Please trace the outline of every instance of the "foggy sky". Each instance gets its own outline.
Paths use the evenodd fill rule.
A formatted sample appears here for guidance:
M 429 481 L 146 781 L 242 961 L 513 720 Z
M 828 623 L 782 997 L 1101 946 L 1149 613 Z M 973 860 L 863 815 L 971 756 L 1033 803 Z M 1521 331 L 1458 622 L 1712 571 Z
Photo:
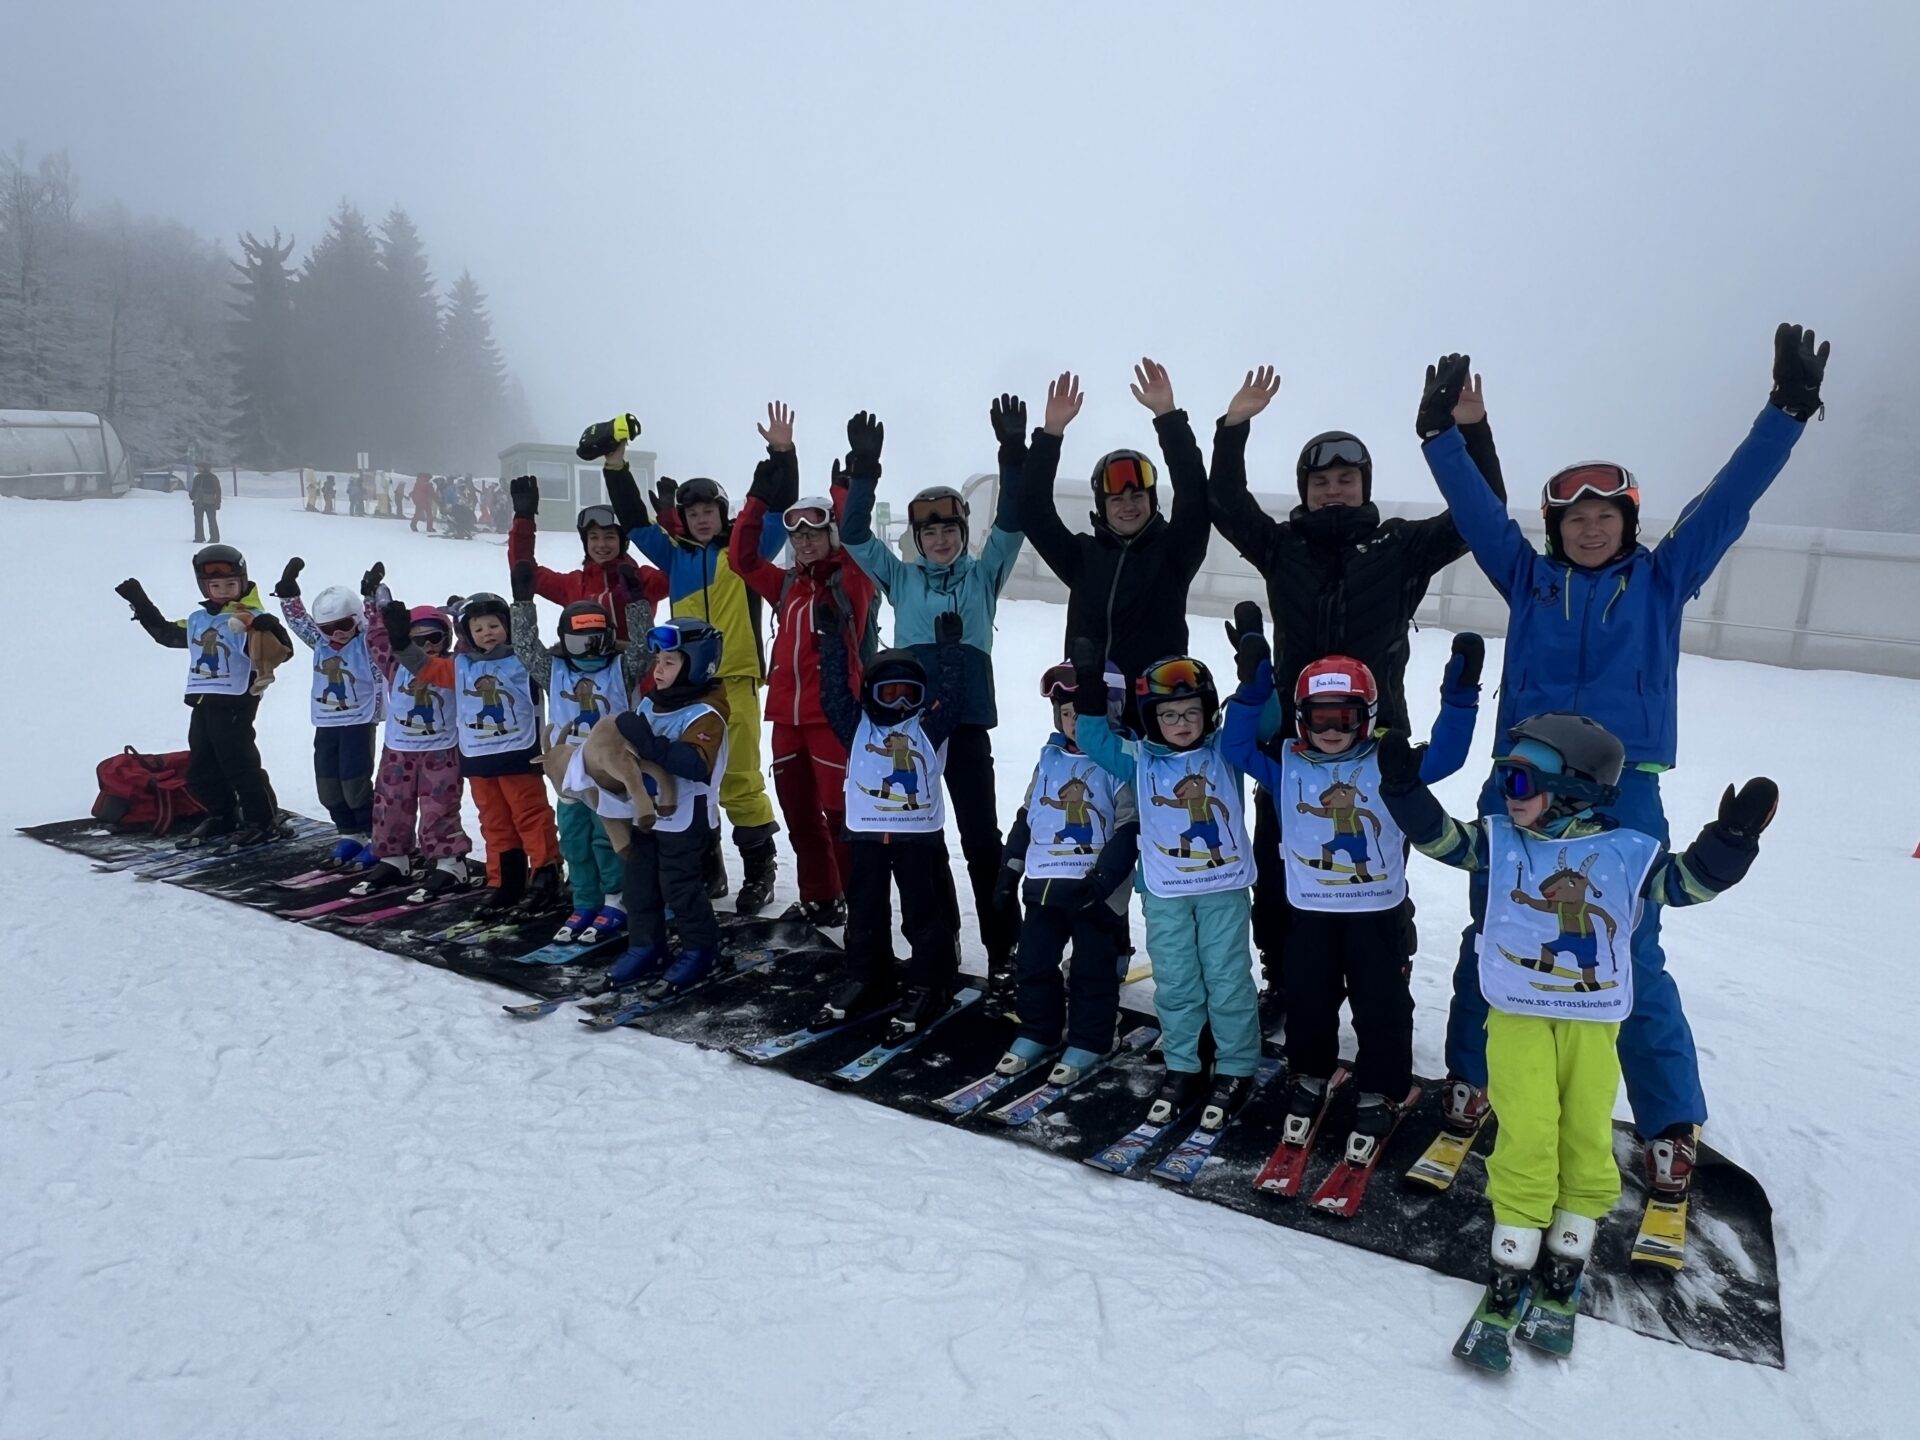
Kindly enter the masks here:
M 1062 478 L 1083 476 L 1102 450 L 1154 440 L 1125 383 L 1139 354 L 1164 362 L 1204 444 L 1246 367 L 1273 362 L 1286 382 L 1252 440 L 1255 488 L 1290 490 L 1294 451 L 1315 430 L 1348 427 L 1372 444 L 1381 498 L 1430 499 L 1411 424 L 1423 366 L 1444 348 L 1473 352 L 1511 481 L 1522 496 L 1563 462 L 1604 455 L 1638 471 L 1652 515 L 1669 514 L 1720 465 L 1765 399 L 1773 325 L 1792 318 L 1834 339 L 1830 413 L 1780 485 L 1817 486 L 1920 319 L 1918 8 L 1908 5 L 1375 6 L 488 4 L 26 3 L 7 7 L 0 143 L 69 150 L 88 205 L 116 199 L 222 238 L 282 226 L 308 247 L 343 196 L 377 218 L 395 201 L 412 211 L 444 283 L 470 265 L 492 296 L 500 342 L 550 440 L 570 441 L 589 420 L 632 407 L 668 474 L 712 473 L 740 497 L 761 447 L 752 427 L 769 398 L 795 404 L 807 489 L 820 488 L 851 411 L 871 406 L 888 424 L 885 499 L 992 467 L 989 396 L 1015 388 L 1038 423 L 1047 377 L 1071 365 L 1090 394 L 1067 439 Z

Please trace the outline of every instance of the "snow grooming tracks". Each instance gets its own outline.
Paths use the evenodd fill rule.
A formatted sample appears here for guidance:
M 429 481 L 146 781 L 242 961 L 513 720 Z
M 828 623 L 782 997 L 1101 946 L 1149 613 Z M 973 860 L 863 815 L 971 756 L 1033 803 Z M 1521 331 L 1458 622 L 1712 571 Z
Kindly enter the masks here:
M 1769 1200 L 1751 1175 L 1702 1144 L 1690 1201 L 1681 1271 L 1630 1259 L 1646 1200 L 1635 1143 L 1625 1126 L 1616 1124 L 1615 1149 L 1623 1170 L 1623 1199 L 1604 1224 L 1584 1275 L 1580 1309 L 1588 1317 L 1727 1358 L 1784 1368 L 1777 1264 Z M 1204 1165 L 1187 1183 L 1155 1187 L 1480 1284 L 1485 1277 L 1490 1219 L 1484 1197 L 1484 1156 L 1476 1148 L 1446 1190 L 1398 1181 L 1439 1132 L 1439 1082 L 1421 1080 L 1425 1095 L 1383 1146 L 1364 1209 L 1345 1219 L 1260 1193 L 1252 1182 L 1280 1141 L 1286 1087 L 1276 1079 L 1224 1130 Z M 749 1049 L 801 1028 L 846 968 L 845 956 L 822 934 L 797 922 L 738 917 L 722 910 L 720 917 L 733 972 L 628 1022 L 631 1028 L 712 1048 Z M 976 1002 L 960 1007 L 856 1083 L 834 1076 L 872 1047 L 887 1021 L 872 1015 L 759 1064 L 928 1121 L 940 1115 L 933 1102 L 992 1069 L 1014 1034 L 1011 1024 Z M 618 951 L 582 955 L 578 964 L 524 963 L 551 939 L 552 923 L 543 917 L 484 944 L 435 943 L 432 938 L 468 917 L 478 895 L 427 908 L 417 927 L 401 923 L 348 926 L 335 914 L 305 922 L 315 930 L 557 1003 L 553 1010 L 604 989 L 604 967 Z M 968 1130 L 1004 1143 L 1037 1145 L 1075 1163 L 1103 1157 L 1142 1117 L 1161 1074 L 1148 1050 L 1124 1052 L 1019 1125 L 974 1124 Z M 243 905 L 261 889 L 297 896 L 272 882 L 311 870 L 316 850 L 297 839 L 162 880 Z M 170 838 L 116 835 L 89 819 L 25 828 L 28 837 L 120 869 L 173 852 Z M 1340 1156 L 1351 1115 L 1351 1095 L 1337 1099 L 1312 1150 L 1310 1169 L 1323 1174 Z M 1145 1155 L 1190 1131 L 1189 1116 L 1132 1156 L 1125 1178 L 1145 1184 Z M 1153 1016 L 1126 1010 L 1122 1031 L 1154 1024 Z M 566 1025 L 552 1033 L 572 1041 L 581 1031 Z

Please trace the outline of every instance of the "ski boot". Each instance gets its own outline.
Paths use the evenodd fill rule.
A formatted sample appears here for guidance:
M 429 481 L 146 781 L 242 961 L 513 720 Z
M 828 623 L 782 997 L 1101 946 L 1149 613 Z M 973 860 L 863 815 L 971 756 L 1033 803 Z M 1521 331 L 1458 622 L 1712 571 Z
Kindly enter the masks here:
M 527 857 L 524 851 L 516 849 L 503 852 L 498 861 L 499 881 L 480 903 L 480 911 L 487 916 L 498 917 L 520 905 L 526 896 L 527 886 Z
M 1047 1083 L 1056 1086 L 1069 1087 L 1077 1083 L 1110 1052 L 1098 1052 L 1080 1047 L 1069 1047 L 1050 1071 Z
M 1201 1130 L 1220 1131 L 1245 1105 L 1252 1095 L 1255 1081 L 1251 1075 L 1243 1076 L 1216 1076 L 1214 1087 L 1203 1109 L 1199 1123 Z
M 616 938 L 626 931 L 626 917 L 623 909 L 607 902 L 594 912 L 586 926 L 574 935 L 575 942 L 585 945 L 590 945 Z
M 438 859 L 420 875 L 420 882 L 408 897 L 409 903 L 420 904 L 467 887 L 473 880 L 465 857 L 453 856 Z
M 1374 1158 L 1383 1140 L 1393 1129 L 1399 1117 L 1396 1105 L 1387 1096 L 1374 1092 L 1363 1092 L 1358 1098 L 1354 1123 L 1347 1142 L 1345 1156 L 1348 1163 L 1360 1166 L 1368 1165 Z
M 1643 1160 L 1648 1188 L 1656 1199 L 1673 1202 L 1683 1199 L 1688 1193 L 1697 1158 L 1698 1127 L 1688 1122 L 1668 1127 L 1658 1136 L 1644 1144 Z
M 379 860 L 366 872 L 365 876 L 350 888 L 349 895 L 356 897 L 370 896 L 381 891 L 399 886 L 407 882 L 413 875 L 411 858 L 402 856 L 397 861 Z
M 844 982 L 834 990 L 809 1023 L 809 1028 L 817 1032 L 827 1030 L 848 1020 L 881 1009 L 894 1000 L 898 992 L 890 976 L 885 980 L 855 979 Z
M 1540 1252 L 1542 1236 L 1540 1230 L 1495 1223 L 1491 1239 L 1491 1264 L 1488 1282 L 1488 1306 L 1502 1315 L 1515 1318 Z
M 1017 1009 L 1018 975 L 1015 952 L 999 957 L 989 956 L 985 1012 L 1018 1024 L 1020 1019 Z
M 1258 994 L 1258 1023 L 1263 1036 L 1274 1037 L 1283 1031 L 1286 1013 L 1286 998 L 1284 989 L 1276 978 L 1269 978 L 1266 987 Z
M 361 842 L 353 837 L 341 837 L 331 848 L 327 856 L 319 862 L 318 868 L 329 871 L 342 872 L 357 867 L 362 847 Z
M 901 1009 L 890 1023 L 885 1039 L 886 1046 L 897 1046 L 938 1020 L 945 1014 L 951 1003 L 951 987 L 936 986 L 932 987 L 910 987 L 905 993 Z
M 737 830 L 734 838 L 743 860 L 744 874 L 742 886 L 735 899 L 735 913 L 745 915 L 757 915 L 771 901 L 777 866 L 777 851 L 773 838 L 779 829 L 773 821 L 763 825 Z
M 1474 1133 L 1487 1117 L 1489 1106 L 1485 1089 L 1457 1077 L 1448 1077 L 1445 1083 L 1442 1108 L 1442 1124 L 1449 1131 L 1458 1135 L 1468 1135 Z
M 1286 1117 L 1283 1126 L 1282 1139 L 1288 1144 L 1297 1146 L 1305 1144 L 1312 1131 L 1312 1127 L 1325 1099 L 1328 1082 L 1326 1078 L 1300 1075 L 1292 1078 L 1288 1092 Z
M 1541 1283 L 1547 1297 L 1564 1305 L 1572 1300 L 1593 1247 L 1597 1230 L 1597 1221 L 1556 1207 L 1552 1222 L 1545 1235 L 1545 1254 L 1541 1266 Z
M 238 849 L 284 839 L 291 838 L 293 831 L 276 816 L 265 821 L 251 822 L 236 830 L 225 840 L 223 848 Z M 354 856 L 358 856 L 362 847 L 358 841 L 347 841 L 353 848 Z M 335 867 L 342 870 L 351 868 L 351 864 Z
M 554 944 L 569 944 L 579 942 L 583 933 L 591 927 L 593 917 L 590 913 L 575 909 L 568 915 L 555 932 L 553 939 Z
M 807 922 L 820 929 L 844 928 L 848 922 L 847 906 L 844 897 L 836 896 L 826 900 L 802 903 L 802 913 Z
M 561 901 L 563 882 L 561 866 L 557 862 L 542 867 L 533 873 L 526 887 L 522 907 L 529 915 L 539 915 L 553 910 Z
M 1147 1123 L 1155 1125 L 1167 1125 L 1190 1108 L 1207 1089 L 1206 1075 L 1198 1072 L 1169 1071 L 1148 1112 Z
M 230 815 L 218 815 L 209 813 L 176 842 L 176 849 L 190 849 L 203 847 L 224 839 L 236 830 L 236 822 Z M 322 868 L 327 868 L 323 861 Z
M 729 893 L 729 884 L 720 847 L 719 835 L 716 831 L 707 850 L 703 854 L 703 877 L 709 899 L 724 899 Z
M 663 947 L 636 944 L 629 947 L 608 973 L 609 989 L 618 989 L 647 983 L 657 979 L 665 972 L 670 958 Z
M 1008 1078 L 1017 1078 L 1035 1067 L 1054 1047 L 1033 1039 L 1022 1037 L 1015 1039 L 995 1067 L 995 1073 Z
M 714 950 L 686 949 L 678 953 L 649 992 L 650 999 L 663 999 L 689 989 L 707 979 L 716 970 L 718 958 Z

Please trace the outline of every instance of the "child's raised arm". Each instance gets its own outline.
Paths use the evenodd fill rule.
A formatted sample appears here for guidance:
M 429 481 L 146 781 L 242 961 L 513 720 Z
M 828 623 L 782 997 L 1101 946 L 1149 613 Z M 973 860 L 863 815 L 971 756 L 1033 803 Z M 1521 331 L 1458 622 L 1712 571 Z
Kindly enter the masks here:
M 1454 637 L 1451 658 L 1442 677 L 1440 709 L 1420 763 L 1420 780 L 1432 785 L 1456 773 L 1465 763 L 1470 752 L 1478 710 L 1481 677 L 1485 653 L 1485 640 L 1474 632 L 1461 632 Z
M 1744 879 L 1758 853 L 1760 835 L 1772 821 L 1778 805 L 1778 787 L 1770 778 L 1760 777 L 1748 781 L 1737 791 L 1727 785 L 1716 816 L 1680 856 L 1665 855 L 1649 874 L 1642 893 L 1654 903 L 1666 906 L 1682 906 L 1708 902 Z
M 1381 780 L 1381 798 L 1400 829 L 1417 849 L 1442 863 L 1471 872 L 1487 869 L 1488 847 L 1484 824 L 1477 820 L 1463 824 L 1449 816 L 1420 777 L 1425 746 L 1416 751 L 1400 732 L 1388 731 L 1380 737 L 1377 750 Z
M 298 556 L 290 558 L 272 592 L 278 601 L 280 610 L 289 629 L 311 649 L 318 649 L 322 639 L 320 632 L 304 608 L 298 578 L 304 568 L 305 561 Z

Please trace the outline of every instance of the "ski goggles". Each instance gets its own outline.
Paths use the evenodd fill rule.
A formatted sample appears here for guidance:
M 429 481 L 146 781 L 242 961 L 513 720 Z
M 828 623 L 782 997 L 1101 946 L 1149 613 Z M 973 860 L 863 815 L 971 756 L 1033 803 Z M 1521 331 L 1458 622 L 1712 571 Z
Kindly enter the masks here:
M 324 635 L 335 636 L 350 633 L 358 628 L 359 621 L 354 617 L 349 616 L 332 620 L 316 622 L 317 627 Z
M 894 679 L 875 682 L 870 689 L 873 703 L 883 709 L 899 712 L 914 709 L 920 706 L 924 700 L 925 688 L 920 681 L 909 679 Z
M 646 634 L 646 650 L 656 653 L 681 650 L 683 646 L 684 633 L 682 627 L 670 624 L 652 627 Z
M 1357 439 L 1341 438 L 1319 442 L 1308 448 L 1300 462 L 1301 471 L 1308 472 L 1344 466 L 1364 468 L 1370 465 L 1370 456 L 1365 446 Z
M 590 528 L 602 528 L 620 531 L 621 527 L 616 513 L 611 506 L 597 504 L 583 508 L 579 513 L 577 520 L 577 528 L 583 532 Z
M 1157 471 L 1152 462 L 1144 457 L 1128 455 L 1108 459 L 1095 479 L 1095 492 L 1100 495 L 1117 495 L 1130 490 L 1151 491 L 1157 483 Z
M 1301 709 L 1301 720 L 1306 729 L 1314 733 L 1357 733 L 1365 727 L 1367 720 L 1366 707 L 1357 703 L 1342 700 L 1329 702 L 1309 702 Z
M 787 533 L 793 534 L 801 530 L 827 530 L 833 525 L 833 518 L 827 502 L 806 498 L 783 512 L 782 522 Z
M 1138 695 L 1149 698 L 1159 696 L 1170 697 L 1203 693 L 1210 683 L 1210 677 L 1200 662 L 1189 657 L 1177 657 L 1158 662 L 1144 671 L 1136 685 Z
M 450 638 L 449 631 L 436 627 L 417 629 L 409 632 L 410 641 L 424 649 L 429 648 L 444 648 L 448 643 Z
M 927 500 L 911 502 L 909 506 L 909 526 L 916 531 L 930 525 L 946 524 L 960 526 L 965 523 L 966 517 L 961 507 L 961 501 L 953 495 L 941 495 Z
M 1567 467 L 1551 477 L 1543 488 L 1543 504 L 1552 507 L 1566 507 L 1587 496 L 1628 499 L 1637 507 L 1639 502 L 1638 486 L 1631 472 L 1620 466 L 1604 462 L 1590 462 Z
M 204 563 L 198 567 L 199 578 L 202 582 L 225 579 L 245 579 L 242 568 L 235 563 L 223 560 L 211 560 Z

